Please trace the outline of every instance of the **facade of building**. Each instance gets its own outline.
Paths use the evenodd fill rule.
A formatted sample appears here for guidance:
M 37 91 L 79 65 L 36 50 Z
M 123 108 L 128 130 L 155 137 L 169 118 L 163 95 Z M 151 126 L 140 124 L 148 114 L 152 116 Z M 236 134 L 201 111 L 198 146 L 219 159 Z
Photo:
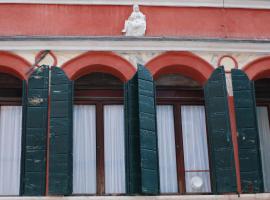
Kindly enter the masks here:
M 142 0 L 138 1 L 124 0 L 113 1 L 109 0 L 0 0 L 0 189 L 0 199 L 19 199 L 23 196 L 27 199 L 38 199 L 44 196 L 49 199 L 67 198 L 76 199 L 201 199 L 270 199 L 270 98 L 270 2 L 266 0 L 191 0 L 187 1 L 173 0 Z

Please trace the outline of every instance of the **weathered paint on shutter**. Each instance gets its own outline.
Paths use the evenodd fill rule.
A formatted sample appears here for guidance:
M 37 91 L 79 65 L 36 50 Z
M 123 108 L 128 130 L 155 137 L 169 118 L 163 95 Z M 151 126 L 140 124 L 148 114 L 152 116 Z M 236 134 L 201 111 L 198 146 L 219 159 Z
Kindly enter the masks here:
M 21 169 L 20 180 L 20 195 L 23 195 L 24 178 L 24 174 L 25 158 L 24 159 L 25 153 L 25 146 L 26 128 L 26 123 L 27 115 L 26 117 L 27 111 L 27 83 L 24 79 L 22 82 L 22 131 L 21 148 L 22 148 L 21 153 L 21 164 L 20 171 Z
M 125 130 L 126 160 L 126 190 L 128 194 L 141 194 L 141 181 L 140 158 L 140 150 L 139 146 L 140 142 L 139 132 L 138 103 L 138 82 L 137 73 L 133 78 L 125 84 L 125 100 L 124 104 L 125 108 Z
M 159 194 L 159 175 L 158 152 L 157 138 L 156 117 L 155 92 L 155 88 L 153 78 L 149 71 L 142 65 L 138 65 L 138 87 L 139 121 L 140 143 L 141 168 L 142 194 Z
M 238 143 L 239 153 L 240 171 L 242 191 L 251 193 L 262 192 L 263 190 L 263 183 L 261 166 L 260 153 L 259 140 L 257 120 L 256 111 L 256 103 L 254 91 L 254 85 L 243 71 L 236 69 L 232 69 L 232 79 L 234 99 L 235 108 L 236 116 L 236 121 L 238 133 Z
M 208 133 L 210 153 L 211 172 L 212 178 L 212 185 L 213 193 L 227 193 L 236 192 L 236 181 L 234 157 L 233 146 L 232 142 L 230 124 L 227 94 L 225 74 L 223 67 L 218 67 L 213 73 L 207 82 L 204 87 L 205 101 Z
M 49 194 L 54 195 L 68 195 L 72 193 L 72 140 L 73 136 L 72 133 L 73 114 L 72 110 L 73 102 L 73 82 L 67 77 L 62 69 L 57 67 L 53 67 L 51 71 L 51 86 L 50 91 L 51 96 L 50 111 L 50 136 L 49 159 Z
M 22 148 L 24 155 L 22 155 L 25 160 L 22 167 L 23 171 L 21 194 L 27 196 L 40 196 L 45 194 L 45 184 L 46 180 L 45 176 L 46 166 L 46 146 L 48 114 L 48 83 L 49 71 L 47 66 L 42 66 L 33 72 L 28 81 L 27 102 L 26 114 L 23 116 L 26 116 L 25 127 L 24 143 Z
M 127 83 L 125 88 L 126 92 L 125 101 L 126 113 L 126 138 L 127 172 L 127 188 L 128 193 L 133 194 L 139 193 L 144 194 L 159 194 L 159 176 L 157 140 L 156 123 L 155 96 L 155 89 L 152 76 L 148 70 L 142 65 L 138 65 L 138 70 L 135 76 Z

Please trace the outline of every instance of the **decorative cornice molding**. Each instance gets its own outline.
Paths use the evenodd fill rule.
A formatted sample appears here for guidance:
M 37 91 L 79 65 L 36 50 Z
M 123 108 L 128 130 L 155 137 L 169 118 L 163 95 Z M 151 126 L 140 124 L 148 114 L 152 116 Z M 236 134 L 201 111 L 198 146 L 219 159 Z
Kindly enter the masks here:
M 270 40 L 252 40 L 206 39 L 189 39 L 171 38 L 149 37 L 140 38 L 126 37 L 30 37 L 0 37 L 0 50 L 8 50 L 12 51 L 21 50 L 42 50 L 46 49 L 53 50 L 66 50 L 71 51 L 75 50 L 90 51 L 195 51 L 218 52 L 239 52 L 262 53 L 270 53 Z
M 60 4 L 83 5 L 132 5 L 137 2 L 139 5 L 152 6 L 168 6 L 191 7 L 215 7 L 224 8 L 222 7 L 229 8 L 240 8 L 263 9 L 270 9 L 270 0 L 166 0 L 168 1 L 160 0 L 116 0 L 118 1 L 112 0 L 0 0 L 0 3 L 33 4 Z
M 258 9 L 270 9 L 270 1 L 268 0 L 224 0 L 224 7 L 227 8 L 241 8 Z

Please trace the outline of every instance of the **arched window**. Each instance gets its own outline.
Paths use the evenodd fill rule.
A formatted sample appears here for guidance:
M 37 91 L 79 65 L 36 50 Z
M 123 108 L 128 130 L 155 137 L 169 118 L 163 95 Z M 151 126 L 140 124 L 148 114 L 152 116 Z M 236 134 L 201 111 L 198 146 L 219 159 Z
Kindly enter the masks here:
M 115 76 L 104 73 L 95 72 L 83 76 L 75 80 L 74 88 L 73 143 L 73 194 L 122 194 L 126 192 L 125 172 L 124 118 L 123 93 L 123 82 Z
M 9 52 L 0 51 L 0 195 L 20 195 L 20 188 L 22 180 L 21 175 L 21 163 L 22 145 L 23 107 L 22 109 L 23 94 L 25 87 L 25 81 L 29 74 L 26 73 L 29 71 L 31 65 L 27 61 L 20 57 L 16 55 Z
M 147 63 L 147 67 L 154 77 L 156 84 L 157 112 L 158 145 L 159 151 L 160 183 L 160 193 L 210 193 L 211 189 L 210 172 L 208 150 L 205 109 L 204 104 L 204 95 L 203 86 L 211 75 L 214 70 L 211 65 L 199 57 L 189 52 L 167 52 L 156 57 Z
M 161 75 L 156 78 L 157 117 L 158 142 L 159 154 L 160 182 L 160 189 L 161 193 L 211 193 L 211 188 L 210 173 L 207 138 L 206 121 L 204 103 L 203 89 L 200 84 L 188 77 L 178 74 L 168 74 L 166 75 Z
M 264 190 L 266 192 L 270 192 L 270 154 L 269 156 L 270 147 L 269 143 L 270 139 L 270 126 L 269 122 L 270 118 L 269 119 L 270 113 L 270 78 L 265 78 L 261 79 L 255 81 L 256 104 L 257 108 L 257 116 L 258 126 L 260 145 L 261 150 L 261 154 L 262 170 L 263 174 Z
M 22 81 L 16 77 L 4 73 L 0 73 L 0 195 L 19 195 L 20 189 L 21 162 L 21 155 L 22 127 Z
M 74 80 L 74 95 L 73 118 L 73 194 L 95 194 L 99 195 L 110 194 L 121 194 L 126 193 L 125 151 L 124 130 L 124 99 L 123 91 L 124 83 L 131 79 L 137 70 L 127 61 L 118 55 L 111 52 L 87 52 L 69 61 L 62 66 L 62 69 L 70 80 Z

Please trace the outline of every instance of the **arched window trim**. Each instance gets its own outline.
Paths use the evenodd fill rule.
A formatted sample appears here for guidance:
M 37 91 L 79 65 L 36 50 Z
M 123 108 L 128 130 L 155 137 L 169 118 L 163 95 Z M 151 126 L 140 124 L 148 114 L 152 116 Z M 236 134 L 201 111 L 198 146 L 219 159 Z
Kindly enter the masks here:
M 252 61 L 245 66 L 244 66 L 242 70 L 246 73 L 250 80 L 257 80 L 263 78 L 269 78 L 270 76 L 270 56 L 265 56 Z
M 84 75 L 88 74 L 92 72 L 98 72 L 109 73 L 117 77 L 124 82 L 125 82 L 131 79 L 136 72 L 136 68 L 129 62 L 120 56 L 114 53 L 110 52 L 87 52 L 85 53 L 80 55 L 74 58 L 63 64 L 61 68 L 63 69 L 70 80 L 74 80 Z
M 191 78 L 196 81 L 202 85 L 206 82 L 211 75 L 214 70 L 214 68 L 206 61 L 196 55 L 192 53 L 183 51 L 184 52 L 167 52 L 160 55 L 159 55 L 151 60 L 146 64 L 146 66 L 153 76 L 155 78 L 161 75 L 170 74 L 179 74 L 184 75 Z
M 18 78 L 22 80 L 27 80 L 30 74 L 29 75 L 29 71 L 31 68 L 31 64 L 23 58 L 15 54 L 8 52 L 4 51 L 0 51 L 0 72 L 9 74 Z

